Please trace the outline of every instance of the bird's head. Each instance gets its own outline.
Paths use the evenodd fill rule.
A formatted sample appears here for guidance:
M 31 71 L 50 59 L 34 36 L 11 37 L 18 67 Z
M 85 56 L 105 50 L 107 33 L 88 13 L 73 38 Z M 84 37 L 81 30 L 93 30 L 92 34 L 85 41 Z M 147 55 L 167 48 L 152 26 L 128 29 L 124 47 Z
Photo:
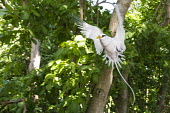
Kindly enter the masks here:
M 98 39 L 106 37 L 108 35 L 103 34 L 96 37 L 96 39 Z

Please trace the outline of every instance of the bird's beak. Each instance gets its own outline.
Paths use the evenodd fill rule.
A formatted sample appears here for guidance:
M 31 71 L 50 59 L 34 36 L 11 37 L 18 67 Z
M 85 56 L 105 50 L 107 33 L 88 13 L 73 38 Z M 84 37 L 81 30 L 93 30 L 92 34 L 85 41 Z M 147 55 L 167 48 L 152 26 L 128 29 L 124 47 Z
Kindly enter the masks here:
M 101 36 L 97 36 L 96 39 L 98 39 L 103 38 Z

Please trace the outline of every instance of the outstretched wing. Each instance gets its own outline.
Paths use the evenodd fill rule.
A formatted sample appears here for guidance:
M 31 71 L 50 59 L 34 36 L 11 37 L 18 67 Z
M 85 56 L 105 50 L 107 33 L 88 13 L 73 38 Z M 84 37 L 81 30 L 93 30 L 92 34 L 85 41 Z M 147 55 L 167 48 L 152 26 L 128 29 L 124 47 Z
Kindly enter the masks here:
M 117 28 L 116 35 L 113 39 L 113 42 L 116 44 L 113 44 L 117 47 L 115 48 L 120 52 L 124 52 L 126 48 L 125 43 L 124 45 L 125 35 L 125 31 L 123 25 L 123 17 L 121 15 L 119 8 L 121 6 L 116 5 L 116 7 L 115 7 L 119 22 L 119 24 Z
M 89 38 L 93 40 L 94 42 L 94 44 L 96 49 L 97 55 L 98 53 L 100 56 L 103 51 L 103 47 L 99 39 L 97 39 L 97 37 L 102 35 L 103 34 L 102 30 L 95 26 L 93 26 L 83 21 L 76 17 L 74 17 L 75 21 L 77 22 L 78 26 L 81 30 L 81 32 L 84 36 L 85 35 L 86 38 Z

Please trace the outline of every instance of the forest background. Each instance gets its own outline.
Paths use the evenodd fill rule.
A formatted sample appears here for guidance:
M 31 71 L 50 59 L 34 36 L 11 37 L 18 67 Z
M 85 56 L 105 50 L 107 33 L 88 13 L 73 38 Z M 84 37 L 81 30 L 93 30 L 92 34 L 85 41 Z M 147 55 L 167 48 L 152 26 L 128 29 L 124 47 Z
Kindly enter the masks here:
M 97 55 L 95 51 L 94 45 L 92 40 L 84 38 L 77 27 L 75 22 L 71 19 L 70 14 L 74 14 L 79 16 L 88 23 L 100 27 L 108 36 L 114 36 L 114 24 L 116 27 L 116 14 L 111 10 L 104 9 L 99 4 L 106 1 L 97 0 L 96 2 L 89 0 L 38 0 L 1 0 L 0 5 L 0 81 L 0 111 L 3 113 L 19 113 L 23 112 L 38 113 L 90 113 L 93 108 L 93 113 L 120 113 L 168 113 L 170 110 L 170 38 L 169 26 L 170 18 L 170 0 L 118 0 L 118 4 L 125 5 L 126 11 L 123 11 L 125 16 L 124 23 L 126 34 L 126 39 L 125 41 L 127 48 L 124 54 L 126 59 L 122 65 L 121 72 L 125 78 L 134 90 L 136 97 L 135 105 L 131 105 L 133 101 L 132 94 L 120 77 L 116 69 L 113 70 L 104 63 L 102 56 Z M 96 103 L 102 105 L 96 108 L 94 98 L 99 97 L 104 91 L 104 101 L 100 100 Z M 104 86 L 107 82 L 103 75 L 112 77 L 109 86 Z M 97 88 L 98 84 L 100 84 L 110 91 L 106 92 L 101 88 Z M 98 108 L 101 112 L 96 112 Z

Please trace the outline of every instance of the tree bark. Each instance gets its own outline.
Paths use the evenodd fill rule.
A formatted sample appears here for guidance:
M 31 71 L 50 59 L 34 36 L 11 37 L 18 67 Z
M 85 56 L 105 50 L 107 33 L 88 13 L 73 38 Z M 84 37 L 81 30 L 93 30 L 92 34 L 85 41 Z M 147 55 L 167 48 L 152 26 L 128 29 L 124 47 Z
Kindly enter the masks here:
M 112 36 L 115 36 L 115 34 L 118 24 L 118 18 L 116 13 L 115 10 L 112 14 L 110 21 L 109 28 L 111 32 Z M 124 18 L 125 15 L 128 9 L 129 8 L 132 1 L 133 0 L 118 0 L 118 3 L 116 4 L 120 5 L 121 9 L 120 8 L 120 12 L 123 18 Z
M 163 78 L 163 83 L 161 87 L 160 88 L 160 98 L 158 102 L 159 108 L 158 109 L 159 113 L 165 113 L 165 106 L 166 106 L 165 102 L 167 90 L 169 80 L 169 76 L 168 78 L 165 74 Z M 166 5 L 166 13 L 165 17 L 166 17 L 162 23 L 161 25 L 164 26 L 168 26 L 168 25 L 170 22 L 170 0 L 167 0 Z
M 160 20 L 163 14 L 165 7 L 165 3 L 164 3 L 161 9 L 159 14 L 158 15 L 156 19 L 157 21 L 161 21 Z
M 103 113 L 107 100 L 107 98 L 112 82 L 113 77 L 112 72 L 113 72 L 113 68 L 109 68 L 107 69 L 103 69 L 103 71 L 100 77 L 97 85 L 95 86 L 93 94 L 93 97 L 92 97 L 86 113 Z
M 128 111 L 127 107 L 128 109 L 128 88 L 125 84 L 124 87 L 121 88 L 120 93 L 121 91 L 120 98 L 117 100 L 119 100 L 119 104 L 118 111 L 120 113 L 127 113 Z M 126 71 L 123 75 L 123 76 L 127 82 L 128 80 L 128 72 Z
M 168 26 L 168 25 L 170 22 L 170 0 L 167 0 L 166 5 L 166 13 L 165 18 L 161 25 L 164 26 Z
M 158 109 L 159 113 L 164 113 L 166 104 L 165 105 L 165 101 L 167 90 L 169 78 L 166 76 L 164 76 L 163 79 L 163 84 L 160 89 L 160 100 L 158 102 L 159 108 Z
M 98 83 L 95 87 L 94 89 L 93 96 L 91 99 L 90 103 L 87 109 L 86 113 L 103 113 L 104 111 L 107 100 L 108 95 L 110 88 L 112 84 L 113 77 L 112 72 L 113 72 L 113 68 L 109 67 L 111 68 L 105 68 L 102 70 L 102 74 L 100 76 Z M 131 1 L 132 0 L 119 0 L 117 5 L 121 5 L 122 9 L 120 9 L 120 11 L 123 17 L 124 17 L 124 16 L 128 9 L 130 5 Z M 118 23 L 118 21 L 116 13 L 113 13 L 112 17 L 111 18 L 109 28 L 111 32 L 112 30 L 112 33 L 116 32 Z M 111 35 L 114 36 L 114 35 L 115 34 Z
M 36 43 L 32 42 L 31 43 L 31 57 L 29 67 L 29 72 L 35 69 L 39 69 L 40 65 L 40 41 L 38 39 L 34 38 L 35 42 Z
M 82 19 L 83 21 L 84 17 L 83 14 L 84 16 L 84 0 L 79 0 L 80 8 L 80 19 Z

